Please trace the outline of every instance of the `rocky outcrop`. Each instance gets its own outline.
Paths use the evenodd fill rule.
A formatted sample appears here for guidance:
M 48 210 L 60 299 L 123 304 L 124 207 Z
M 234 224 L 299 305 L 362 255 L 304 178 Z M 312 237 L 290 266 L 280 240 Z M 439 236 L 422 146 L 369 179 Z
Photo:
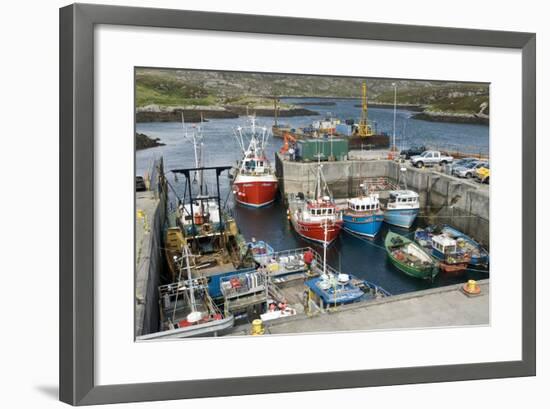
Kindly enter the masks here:
M 160 138 L 152 138 L 144 134 L 138 133 L 136 133 L 136 140 L 135 142 L 136 150 L 140 150 L 155 147 L 162 146 L 166 145 L 164 143 L 160 142 Z
M 489 125 L 489 116 L 484 114 L 476 114 L 435 112 L 431 112 L 425 111 L 412 116 L 413 119 L 435 122 L 465 123 L 470 124 L 476 124 Z

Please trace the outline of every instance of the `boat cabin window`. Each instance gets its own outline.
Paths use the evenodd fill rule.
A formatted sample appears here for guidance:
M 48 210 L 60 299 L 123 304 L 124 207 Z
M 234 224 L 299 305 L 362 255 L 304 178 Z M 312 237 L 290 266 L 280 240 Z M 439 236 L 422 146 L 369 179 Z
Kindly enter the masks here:
M 334 209 L 330 208 L 323 208 L 321 209 L 311 209 L 311 214 L 314 215 L 332 215 Z

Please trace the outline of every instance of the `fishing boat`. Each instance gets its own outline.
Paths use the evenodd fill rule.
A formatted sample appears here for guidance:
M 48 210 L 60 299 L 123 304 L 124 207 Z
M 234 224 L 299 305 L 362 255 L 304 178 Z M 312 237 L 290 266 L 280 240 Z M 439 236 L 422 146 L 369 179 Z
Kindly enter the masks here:
M 390 191 L 388 201 L 387 201 L 384 213 L 384 221 L 388 224 L 403 228 L 410 228 L 416 219 L 419 212 L 419 194 L 407 188 L 405 173 L 407 169 L 403 167 L 400 171 L 398 185 L 401 185 L 401 180 L 404 185 L 404 189 L 394 190 Z
M 460 274 L 466 270 L 471 260 L 471 257 L 469 253 L 463 250 L 458 248 L 456 240 L 444 234 L 440 234 L 431 237 L 431 253 L 433 257 L 439 261 L 439 267 L 441 271 L 451 274 Z
M 385 241 L 385 245 L 386 251 L 390 260 L 394 266 L 407 275 L 418 278 L 433 280 L 438 273 L 438 269 L 436 264 L 432 258 L 420 245 L 401 235 L 389 231 L 386 236 Z
M 318 164 L 317 180 L 314 198 L 310 199 L 306 199 L 302 193 L 290 194 L 288 198 L 288 216 L 295 231 L 303 238 L 317 242 L 330 244 L 338 237 L 343 225 L 342 215 L 337 209 L 335 202 L 331 197 L 325 180 L 322 173 L 322 164 Z
M 347 206 L 343 214 L 343 219 L 344 223 L 343 227 L 347 232 L 369 237 L 375 237 L 378 233 L 384 220 L 384 212 L 380 209 L 379 194 L 369 193 L 366 184 L 360 184 L 363 193 L 359 196 L 347 200 Z
M 274 201 L 276 196 L 278 185 L 278 181 L 273 168 L 266 155 L 265 150 L 268 137 L 267 127 L 257 127 L 254 116 L 250 116 L 250 126 L 244 127 L 238 127 L 235 131 L 236 138 L 242 153 L 242 160 L 238 163 L 233 183 L 233 193 L 236 201 L 243 205 L 259 208 L 268 205 Z
M 328 243 L 327 237 L 329 231 L 326 219 L 323 227 L 324 233 L 323 250 L 322 269 L 319 276 L 306 281 L 305 284 L 326 306 L 344 304 L 359 300 L 365 293 L 358 284 L 357 280 L 353 276 L 339 272 L 327 265 L 326 258 Z
M 172 283 L 177 277 L 178 267 L 174 265 L 174 259 L 180 257 L 183 246 L 188 246 L 198 266 L 196 271 L 214 283 L 213 275 L 227 273 L 243 268 L 251 268 L 256 265 L 248 252 L 245 240 L 240 233 L 235 219 L 222 209 L 221 205 L 219 176 L 223 172 L 229 170 L 230 166 L 203 167 L 203 138 L 201 130 L 202 126 L 193 126 L 191 134 L 187 130 L 182 116 L 182 122 L 185 140 L 192 144 L 195 158 L 194 167 L 170 170 L 174 175 L 174 183 L 179 182 L 178 175 L 183 175 L 185 179 L 184 196 L 180 197 L 177 190 L 169 183 L 177 200 L 176 210 L 167 216 L 168 221 L 163 243 L 170 274 L 169 278 Z M 216 182 L 215 193 L 210 193 L 206 180 L 209 172 L 214 173 Z
M 180 258 L 174 258 L 174 264 L 179 267 L 178 277 L 176 282 L 159 287 L 159 301 L 161 308 L 161 330 L 152 334 L 141 336 L 139 340 L 146 340 L 168 338 L 181 338 L 211 335 L 218 335 L 234 326 L 234 316 L 230 314 L 224 314 L 216 305 L 209 294 L 207 280 L 203 277 L 193 277 L 192 273 L 197 267 L 194 261 L 194 257 L 187 246 L 183 246 Z
M 456 240 L 458 248 L 467 253 L 470 254 L 471 258 L 469 265 L 477 267 L 488 267 L 489 263 L 489 254 L 487 250 L 483 248 L 483 246 L 470 237 L 456 229 L 448 225 L 443 225 L 440 230 L 440 232 Z
M 260 265 L 267 265 L 270 260 L 274 254 L 274 249 L 266 242 L 261 240 L 257 242 L 253 237 L 252 241 L 247 243 L 247 247 L 252 254 L 253 259 Z

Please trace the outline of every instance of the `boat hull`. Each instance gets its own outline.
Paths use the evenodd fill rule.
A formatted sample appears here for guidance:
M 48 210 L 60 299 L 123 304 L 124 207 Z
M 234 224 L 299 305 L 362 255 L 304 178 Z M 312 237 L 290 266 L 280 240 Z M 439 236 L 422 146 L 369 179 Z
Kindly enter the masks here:
M 437 275 L 433 268 L 420 269 L 412 267 L 396 259 L 390 254 L 388 254 L 391 262 L 398 269 L 402 272 L 412 277 L 423 279 L 431 279 Z
M 384 221 L 388 224 L 404 228 L 410 228 L 416 219 L 420 209 L 391 209 L 385 211 L 384 216 Z
M 409 243 L 414 246 L 419 252 L 423 253 L 426 259 L 431 259 L 431 255 L 424 250 L 421 246 L 404 237 L 389 231 L 385 240 L 385 246 L 388 257 L 393 265 L 399 270 L 409 276 L 422 279 L 428 279 L 433 280 L 439 271 L 438 267 L 432 260 L 431 264 L 424 267 L 419 267 L 412 265 L 405 260 L 400 260 L 394 256 L 391 247 L 392 238 L 397 237 L 404 243 Z
M 251 180 L 247 178 L 249 180 L 243 180 L 237 176 L 233 186 L 233 191 L 237 202 L 243 205 L 257 208 L 269 205 L 275 200 L 278 187 L 277 179 L 275 177 L 267 179 Z
M 317 223 L 310 223 L 304 222 L 291 218 L 291 222 L 295 231 L 301 236 L 306 239 L 321 243 L 325 243 L 325 224 L 321 222 Z M 333 242 L 338 236 L 343 226 L 343 222 L 341 221 L 327 223 L 326 242 L 329 244 Z
M 369 237 L 375 237 L 379 232 L 385 217 L 381 214 L 372 215 L 359 215 L 344 213 L 343 218 L 344 223 L 343 228 L 347 231 L 351 233 Z
M 468 263 L 448 264 L 449 263 L 440 262 L 439 265 L 440 270 L 444 273 L 448 274 L 449 275 L 459 275 L 465 272 L 468 266 Z
M 350 283 L 343 285 L 337 285 L 334 287 L 330 287 L 325 289 L 318 285 L 323 280 L 318 277 L 309 280 L 304 283 L 310 289 L 321 299 L 326 306 L 351 303 L 362 298 L 365 294 L 360 288 Z

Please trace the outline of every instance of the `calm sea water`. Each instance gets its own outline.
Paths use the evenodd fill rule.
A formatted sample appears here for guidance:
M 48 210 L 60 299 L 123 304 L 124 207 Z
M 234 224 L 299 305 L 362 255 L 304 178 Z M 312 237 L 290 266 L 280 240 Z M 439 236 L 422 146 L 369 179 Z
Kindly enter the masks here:
M 402 293 L 461 282 L 469 278 L 478 279 L 487 278 L 487 273 L 468 271 L 465 277 L 452 278 L 439 275 L 433 284 L 406 276 L 391 265 L 387 259 L 382 242 L 388 227 L 384 227 L 375 240 L 363 239 L 344 232 L 329 248 L 327 259 L 332 266 L 378 284 L 393 294 Z M 297 247 L 312 246 L 322 253 L 322 247 L 301 238 L 292 229 L 286 217 L 286 211 L 281 200 L 266 208 L 252 209 L 235 204 L 230 193 L 229 180 L 224 174 L 221 179 L 222 201 L 234 215 L 246 240 L 253 238 L 268 241 L 277 251 Z M 402 148 L 418 144 L 446 147 L 467 146 L 474 152 L 489 152 L 489 130 L 487 126 L 428 122 L 412 119 L 413 111 L 397 110 L 396 143 Z M 185 186 L 182 175 L 176 180 L 170 170 L 193 166 L 193 146 L 184 137 L 181 123 L 137 123 L 137 131 L 161 139 L 165 146 L 138 151 L 136 155 L 136 175 L 143 175 L 150 167 L 155 158 L 162 156 L 169 181 L 178 195 L 183 196 Z M 203 124 L 205 166 L 232 165 L 241 157 L 233 133 L 234 128 L 245 123 L 245 118 L 231 119 L 213 119 Z M 296 127 L 306 126 L 326 115 L 331 115 L 343 119 L 360 117 L 360 109 L 354 106 L 358 101 L 334 99 L 336 106 L 307 106 L 323 115 L 283 118 L 280 122 Z M 369 108 L 369 119 L 377 123 L 378 131 L 393 133 L 393 109 Z M 271 138 L 267 149 L 270 159 L 282 145 L 282 139 Z M 270 128 L 274 118 L 258 118 L 257 122 Z M 285 102 L 298 104 L 306 99 L 286 99 Z M 214 179 L 213 175 L 206 178 L 211 187 L 215 189 Z M 414 227 L 409 231 L 391 228 L 402 234 L 408 234 L 414 231 Z M 194 125 L 187 124 L 188 129 Z M 420 218 L 417 223 L 423 223 Z

